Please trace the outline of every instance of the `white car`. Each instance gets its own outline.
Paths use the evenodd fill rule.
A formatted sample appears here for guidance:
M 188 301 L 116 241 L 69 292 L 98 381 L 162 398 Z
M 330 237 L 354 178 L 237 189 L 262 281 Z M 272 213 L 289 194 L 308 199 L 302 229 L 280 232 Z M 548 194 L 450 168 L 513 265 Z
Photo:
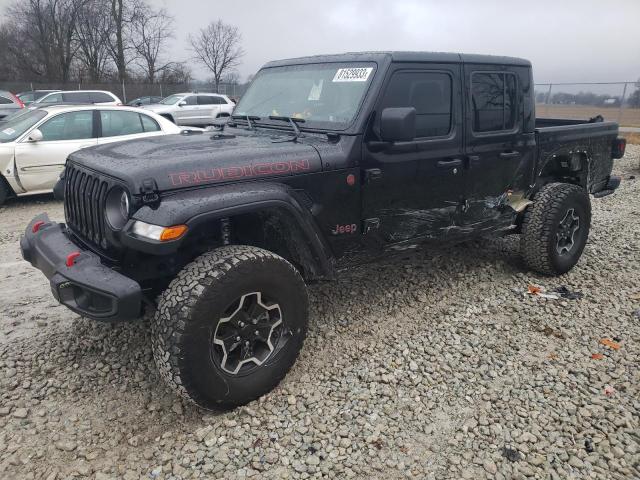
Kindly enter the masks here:
M 70 106 L 54 105 L 28 111 L 0 125 L 0 206 L 7 197 L 51 192 L 60 175 L 69 154 L 79 149 L 107 143 L 145 137 L 179 133 L 186 130 L 151 112 L 145 112 L 138 108 L 88 105 Z
M 231 99 L 225 95 L 210 93 L 192 93 L 180 93 L 168 96 L 162 100 L 159 104 L 151 105 L 143 105 L 141 108 L 152 111 L 170 120 L 178 125 L 193 125 L 204 126 L 212 124 L 216 118 L 230 116 L 235 106 Z
M 121 100 L 115 95 L 109 91 L 91 90 L 73 90 L 71 91 L 57 91 L 49 93 L 34 101 L 30 106 L 39 106 L 43 104 L 59 104 L 63 103 L 70 104 L 84 104 L 107 105 L 122 105 Z

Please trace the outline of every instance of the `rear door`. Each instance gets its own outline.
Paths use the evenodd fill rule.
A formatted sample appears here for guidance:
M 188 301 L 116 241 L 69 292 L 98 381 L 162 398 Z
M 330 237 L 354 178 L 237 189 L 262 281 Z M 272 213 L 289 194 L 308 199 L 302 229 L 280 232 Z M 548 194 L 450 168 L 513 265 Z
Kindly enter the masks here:
M 534 149 L 528 144 L 531 136 L 523 132 L 524 118 L 523 98 L 521 80 L 513 67 L 501 65 L 475 64 L 465 64 L 464 73 L 466 94 L 465 117 L 465 151 L 467 162 L 467 168 L 465 182 L 465 196 L 466 202 L 464 224 L 471 229 L 479 230 L 495 228 L 504 220 L 502 207 L 514 196 L 523 192 L 518 191 L 528 178 L 530 166 L 530 154 Z
M 459 64 L 407 64 L 392 65 L 375 109 L 376 117 L 364 145 L 363 158 L 363 194 L 364 233 L 378 237 L 382 243 L 390 244 L 421 239 L 440 239 L 454 233 L 463 199 L 463 143 L 462 126 L 461 69 Z M 409 142 L 397 142 L 392 145 L 382 146 L 377 142 L 381 110 L 390 107 L 414 107 L 416 111 L 416 138 Z
M 100 127 L 98 143 L 101 144 L 138 138 L 162 134 L 161 128 L 155 120 L 149 116 L 139 112 L 116 110 L 101 110 L 99 115 L 100 119 Z
M 29 142 L 24 139 L 16 145 L 15 156 L 18 173 L 21 182 L 26 191 L 50 190 L 55 185 L 64 166 L 68 155 L 79 149 L 98 144 L 94 127 L 93 111 L 89 110 L 61 113 L 47 120 L 38 127 L 43 135 L 43 140 L 36 142 Z

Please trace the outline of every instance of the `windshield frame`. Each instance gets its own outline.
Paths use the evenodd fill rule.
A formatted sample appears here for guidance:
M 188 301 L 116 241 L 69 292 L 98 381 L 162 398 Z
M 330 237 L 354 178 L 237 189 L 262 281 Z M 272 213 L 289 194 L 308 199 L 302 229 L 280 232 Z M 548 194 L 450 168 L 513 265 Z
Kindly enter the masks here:
M 374 84 L 377 80 L 377 75 L 380 70 L 380 66 L 378 62 L 372 59 L 360 60 L 337 60 L 298 63 L 282 64 L 271 66 L 266 66 L 260 69 L 255 76 L 248 89 L 242 97 L 247 94 L 253 86 L 255 81 L 265 72 L 272 70 L 286 69 L 292 67 L 311 67 L 320 65 L 324 66 L 329 65 L 336 65 L 340 68 L 360 68 L 358 64 L 373 68 L 369 78 L 367 80 L 368 85 L 364 89 L 350 121 L 343 123 L 336 122 L 336 127 L 328 126 L 329 122 L 307 120 L 303 123 L 298 124 L 298 128 L 302 131 L 311 132 L 347 132 L 357 123 L 361 115 L 363 107 L 368 98 Z M 262 127 L 273 128 L 283 130 L 293 130 L 290 124 L 281 121 L 268 119 L 268 116 L 264 116 L 259 120 L 252 120 L 253 125 Z M 241 98 L 235 107 L 232 116 L 246 116 L 247 112 L 241 114 L 238 108 L 242 103 L 242 98 Z M 235 124 L 239 119 L 242 125 L 246 125 L 246 119 L 242 118 L 238 118 L 233 120 Z M 324 124 L 321 126 L 314 126 L 314 123 Z M 251 116 L 256 115 L 253 113 L 247 113 Z
M 23 117 L 28 116 L 39 117 L 36 121 L 32 123 L 20 132 L 20 133 L 9 140 L 5 140 L 0 137 L 0 144 L 11 143 L 17 143 L 22 141 L 26 135 L 28 135 L 33 129 L 38 127 L 42 122 L 50 116 L 46 110 L 40 109 L 34 109 L 19 116 L 15 121 L 24 121 Z M 0 126 L 0 132 L 1 132 L 8 128 L 13 128 L 9 125 L 5 124 Z M 11 121 L 7 123 L 12 123 Z

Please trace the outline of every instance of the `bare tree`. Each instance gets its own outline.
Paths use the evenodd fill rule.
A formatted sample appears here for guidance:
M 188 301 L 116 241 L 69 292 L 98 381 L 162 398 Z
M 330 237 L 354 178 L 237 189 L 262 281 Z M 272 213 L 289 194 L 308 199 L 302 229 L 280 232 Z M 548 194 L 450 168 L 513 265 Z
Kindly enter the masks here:
M 223 23 L 220 19 L 216 22 L 212 22 L 206 27 L 200 30 L 195 36 L 189 35 L 188 39 L 196 60 L 212 72 L 214 80 L 216 92 L 217 92 L 223 75 L 239 65 L 244 52 L 240 45 L 241 41 L 241 35 L 237 27 Z
M 160 72 L 159 82 L 169 84 L 183 84 L 187 85 L 193 81 L 193 76 L 191 71 L 185 62 L 173 62 L 172 64 Z
M 112 18 L 108 9 L 109 5 L 106 0 L 89 0 L 79 11 L 76 33 L 79 51 L 78 52 L 78 58 L 88 75 L 90 80 L 94 82 L 100 81 L 105 73 L 107 63 L 109 59 L 109 51 L 108 44 L 113 28 Z
M 124 81 L 127 76 L 127 67 L 135 58 L 135 49 L 133 42 L 132 24 L 139 10 L 144 7 L 144 0 L 109 0 L 112 25 L 112 31 L 108 45 L 111 57 L 115 65 L 118 75 L 119 81 Z
M 87 0 L 25 0 L 16 2 L 7 9 L 8 16 L 19 31 L 19 36 L 35 57 L 28 60 L 35 65 L 39 65 L 42 75 L 49 80 L 61 80 L 65 82 L 69 80 L 72 65 L 77 49 L 75 34 L 79 11 Z M 24 22 L 25 18 L 29 18 L 29 22 Z
M 164 49 L 168 40 L 173 37 L 173 18 L 163 9 L 155 10 L 146 4 L 142 4 L 137 10 L 135 15 L 132 20 L 133 44 L 138 56 L 137 63 L 143 72 L 147 81 L 153 84 L 158 73 L 172 66 L 172 62 L 161 63 L 160 59 Z

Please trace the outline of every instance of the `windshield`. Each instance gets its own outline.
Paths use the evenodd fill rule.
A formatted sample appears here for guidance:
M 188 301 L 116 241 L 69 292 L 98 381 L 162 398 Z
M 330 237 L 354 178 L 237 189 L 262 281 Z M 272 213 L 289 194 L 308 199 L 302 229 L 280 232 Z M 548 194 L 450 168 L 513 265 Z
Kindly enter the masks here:
M 182 99 L 184 95 L 175 95 L 175 94 L 167 97 L 160 101 L 160 104 L 168 105 L 172 105 L 176 103 L 181 99 Z
M 334 63 L 301 65 L 267 68 L 260 71 L 234 111 L 234 115 L 247 115 L 261 117 L 261 122 L 267 120 L 269 116 L 284 116 L 305 119 L 304 127 L 341 130 L 346 128 L 354 119 L 375 72 L 375 63 L 358 63 Z
M 39 110 L 34 110 L 25 113 L 7 122 L 3 122 L 0 126 L 0 143 L 7 143 L 15 140 L 32 127 L 39 121 L 44 118 L 47 114 L 45 111 Z

